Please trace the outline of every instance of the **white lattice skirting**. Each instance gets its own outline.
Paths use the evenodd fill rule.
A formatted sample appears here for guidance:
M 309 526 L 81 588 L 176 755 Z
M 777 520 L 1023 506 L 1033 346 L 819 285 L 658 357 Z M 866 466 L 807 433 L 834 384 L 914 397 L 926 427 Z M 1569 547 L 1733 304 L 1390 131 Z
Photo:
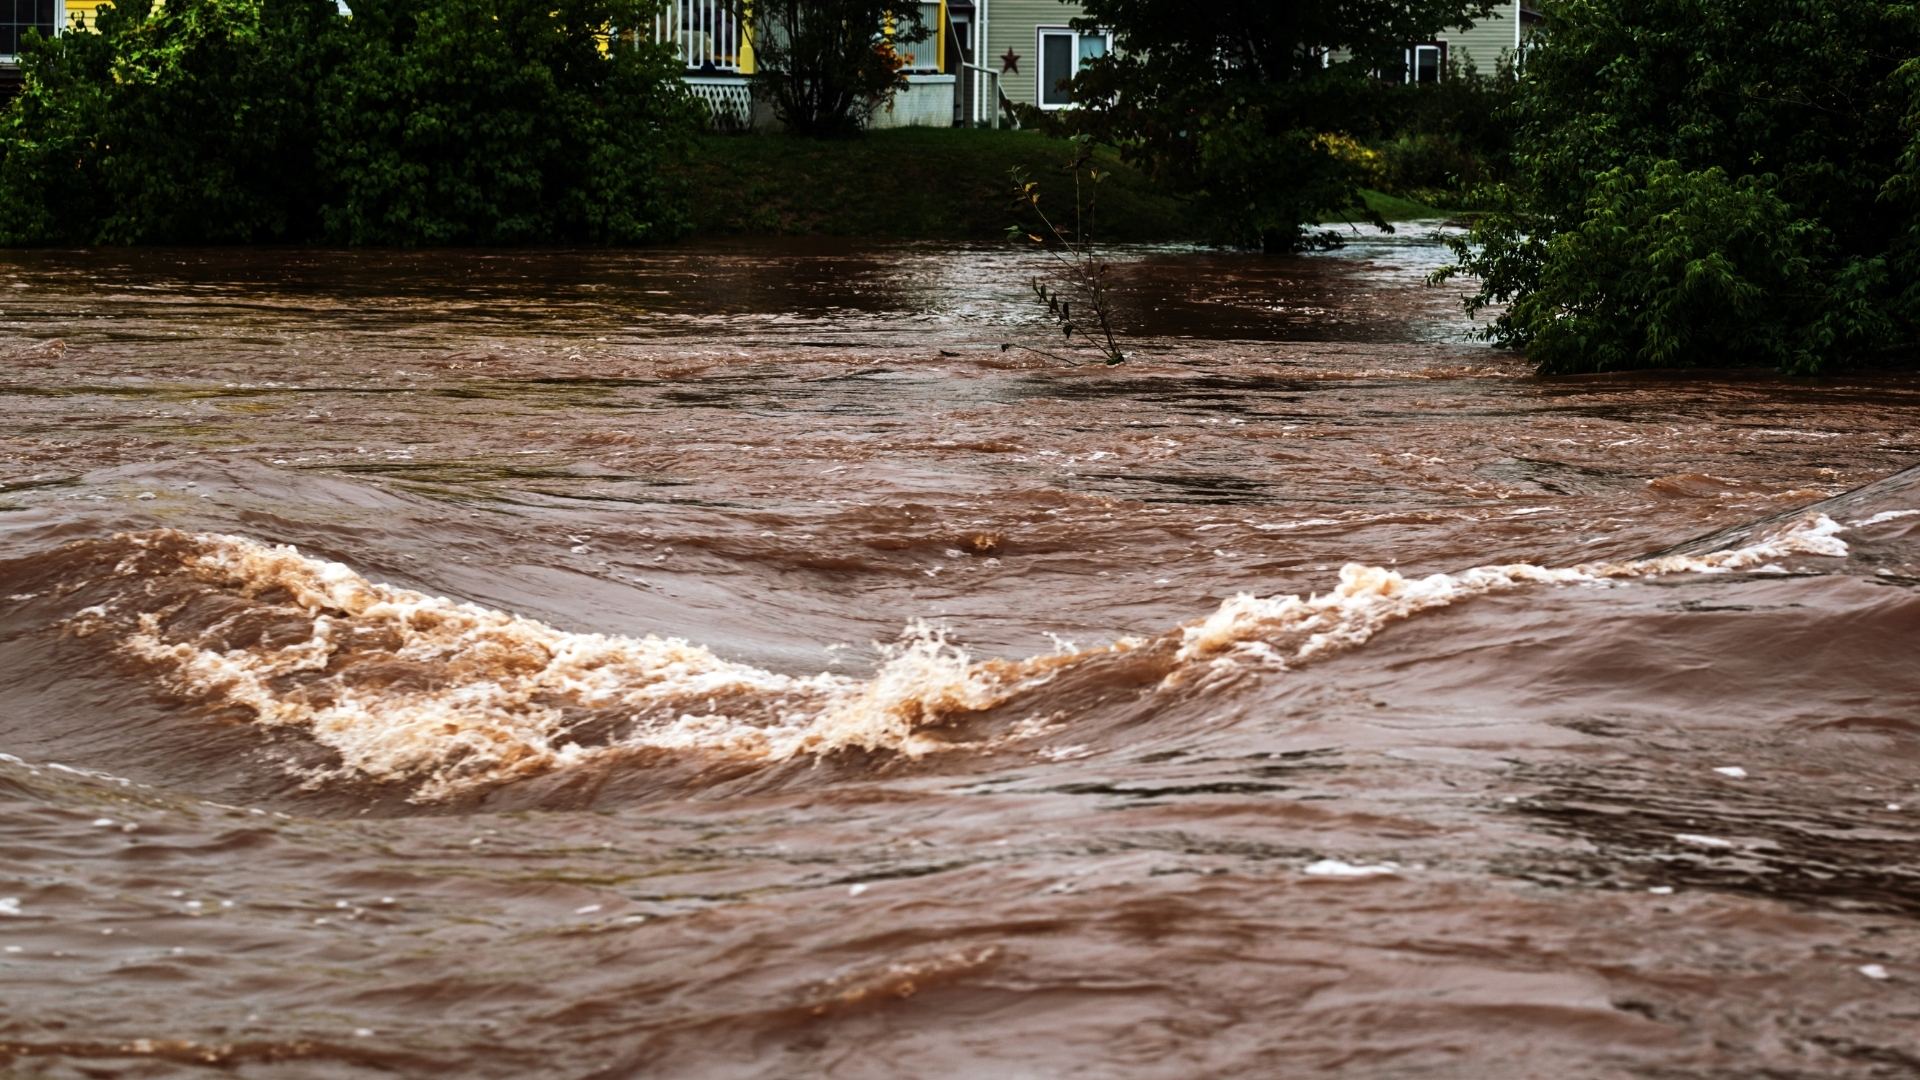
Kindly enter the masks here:
M 709 106 L 712 127 L 723 129 L 739 129 L 751 126 L 753 107 L 750 86 L 746 78 L 708 78 L 690 77 L 685 80 L 690 92 Z

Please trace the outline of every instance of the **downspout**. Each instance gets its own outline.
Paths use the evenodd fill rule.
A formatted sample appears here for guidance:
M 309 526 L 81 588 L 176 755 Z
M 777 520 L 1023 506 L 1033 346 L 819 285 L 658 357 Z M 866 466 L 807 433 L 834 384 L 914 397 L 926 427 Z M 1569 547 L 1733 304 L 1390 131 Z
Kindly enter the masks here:
M 956 103 L 960 105 L 963 121 L 971 123 L 973 110 L 971 101 L 963 100 L 958 96 L 968 84 L 967 64 L 964 43 L 958 36 L 957 26 L 950 18 L 945 21 L 945 33 L 942 44 L 943 65 L 942 72 L 956 76 Z M 953 58 L 949 64 L 944 58 L 949 55 Z M 952 52 L 948 54 L 949 40 Z M 942 0 L 944 13 L 946 0 Z
M 976 15 L 976 36 L 975 63 L 979 64 L 991 60 L 990 37 L 990 0 L 977 0 Z M 998 92 L 998 77 L 991 79 L 978 79 L 975 91 L 975 111 L 976 123 L 984 107 L 983 101 L 990 82 L 996 97 Z M 998 100 L 991 102 L 991 111 L 987 112 L 991 127 L 996 127 L 999 113 Z

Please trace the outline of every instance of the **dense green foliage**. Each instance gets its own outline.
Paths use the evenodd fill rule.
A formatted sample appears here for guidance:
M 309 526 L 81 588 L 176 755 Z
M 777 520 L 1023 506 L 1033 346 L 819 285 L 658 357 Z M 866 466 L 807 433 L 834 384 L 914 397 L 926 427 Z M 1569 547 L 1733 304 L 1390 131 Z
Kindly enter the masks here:
M 678 83 L 678 67 L 661 48 L 621 40 L 608 49 L 607 26 L 644 26 L 653 12 L 649 0 L 442 0 L 423 6 L 365 4 L 348 20 L 330 0 L 172 0 L 150 8 L 130 3 L 102 11 L 95 33 L 71 33 L 26 49 L 24 94 L 0 117 L 0 240 L 9 243 L 175 243 L 317 241 L 354 244 L 511 243 L 566 240 L 631 243 L 673 230 L 681 219 L 661 179 L 704 115 Z
M 1492 6 L 1482 0 L 1404 0 L 1376 3 L 1312 0 L 1278 3 L 1268 0 L 1084 0 L 1083 27 L 1113 31 L 1116 53 L 1087 66 L 1074 84 L 1074 97 L 1087 106 L 1082 129 L 1121 147 L 1170 186 L 1194 196 L 1240 241 L 1278 250 L 1297 247 L 1311 239 L 1308 225 L 1359 203 L 1366 172 L 1324 135 L 1376 127 L 1382 90 L 1373 72 L 1400 69 L 1404 46 L 1484 16 Z
M 328 64 L 335 7 L 329 0 L 185 0 L 150 12 L 133 3 L 101 12 L 98 34 L 72 34 L 26 48 L 24 92 L 0 120 L 0 239 L 12 242 L 177 242 L 287 239 L 309 232 L 314 201 L 315 80 Z
M 1920 7 L 1881 0 L 1565 0 L 1546 5 L 1551 30 L 1528 57 L 1515 112 L 1518 175 L 1510 205 L 1482 221 L 1462 248 L 1463 267 L 1483 280 L 1473 305 L 1510 304 L 1493 326 L 1497 341 L 1526 348 L 1545 372 L 1655 367 L 1767 365 L 1795 373 L 1916 358 L 1920 332 L 1920 47 Z
M 626 38 L 607 48 L 606 26 L 640 27 L 651 21 L 653 5 L 632 0 L 439 0 L 425 5 L 362 5 L 345 25 L 347 63 L 323 84 L 321 167 L 334 184 L 322 216 L 325 235 L 349 243 L 517 243 L 565 238 L 607 242 L 638 242 L 672 232 L 678 221 L 661 185 L 661 167 L 678 157 L 705 111 L 680 90 L 678 62 L 657 48 Z
M 883 105 L 905 82 L 902 49 L 931 37 L 918 4 L 901 0 L 736 0 L 736 9 L 743 17 L 750 12 L 755 24 L 756 95 L 769 103 L 788 132 L 810 136 L 849 136 L 864 127 L 872 110 Z M 876 31 L 886 28 L 884 37 L 876 40 Z
M 1496 196 L 1494 186 L 1512 175 L 1513 132 L 1507 117 L 1516 87 L 1516 72 L 1511 63 L 1503 62 L 1491 73 L 1479 73 L 1470 62 L 1450 61 L 1441 82 L 1423 84 L 1382 83 L 1377 89 L 1376 105 L 1353 133 L 1379 154 L 1376 184 L 1394 194 L 1462 209 L 1475 209 Z

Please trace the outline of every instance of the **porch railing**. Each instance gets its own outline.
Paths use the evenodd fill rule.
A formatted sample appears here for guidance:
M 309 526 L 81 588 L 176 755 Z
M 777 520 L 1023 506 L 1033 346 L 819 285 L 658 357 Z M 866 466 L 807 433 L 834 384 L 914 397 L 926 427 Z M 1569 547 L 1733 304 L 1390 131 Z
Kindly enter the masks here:
M 655 39 L 676 47 L 688 71 L 735 73 L 742 70 L 742 52 L 746 34 L 730 0 L 670 0 L 655 18 Z

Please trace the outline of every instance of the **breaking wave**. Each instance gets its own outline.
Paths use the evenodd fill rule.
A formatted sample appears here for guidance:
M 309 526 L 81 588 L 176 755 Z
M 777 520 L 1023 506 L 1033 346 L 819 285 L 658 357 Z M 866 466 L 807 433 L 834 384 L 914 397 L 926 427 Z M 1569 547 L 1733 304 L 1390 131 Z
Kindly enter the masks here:
M 1124 653 L 1144 667 L 1144 694 L 1190 693 L 1200 683 L 1309 664 L 1321 655 L 1359 647 L 1387 625 L 1479 595 L 1534 587 L 1593 586 L 1661 575 L 1762 570 L 1791 557 L 1843 558 L 1845 527 L 1823 513 L 1787 521 L 1737 548 L 1559 568 L 1513 563 L 1409 579 L 1390 569 L 1350 563 L 1333 589 L 1321 594 L 1229 598 L 1214 613 L 1154 637 L 1016 660 L 975 659 L 935 629 L 916 625 L 865 680 L 836 674 L 787 675 L 728 660 L 682 639 L 568 632 L 534 619 L 367 580 L 344 565 L 244 537 L 157 530 L 69 544 L 55 560 L 68 579 L 13 600 L 74 596 L 98 602 L 52 614 L 69 638 L 97 644 L 197 709 L 264 729 L 296 733 L 327 751 L 327 762 L 296 767 L 309 787 L 342 780 L 404 785 L 415 802 L 434 803 L 465 792 L 638 750 L 697 752 L 752 764 L 867 750 L 914 758 L 942 751 L 1011 746 L 1075 720 L 1070 702 L 1043 689 L 1065 672 Z

